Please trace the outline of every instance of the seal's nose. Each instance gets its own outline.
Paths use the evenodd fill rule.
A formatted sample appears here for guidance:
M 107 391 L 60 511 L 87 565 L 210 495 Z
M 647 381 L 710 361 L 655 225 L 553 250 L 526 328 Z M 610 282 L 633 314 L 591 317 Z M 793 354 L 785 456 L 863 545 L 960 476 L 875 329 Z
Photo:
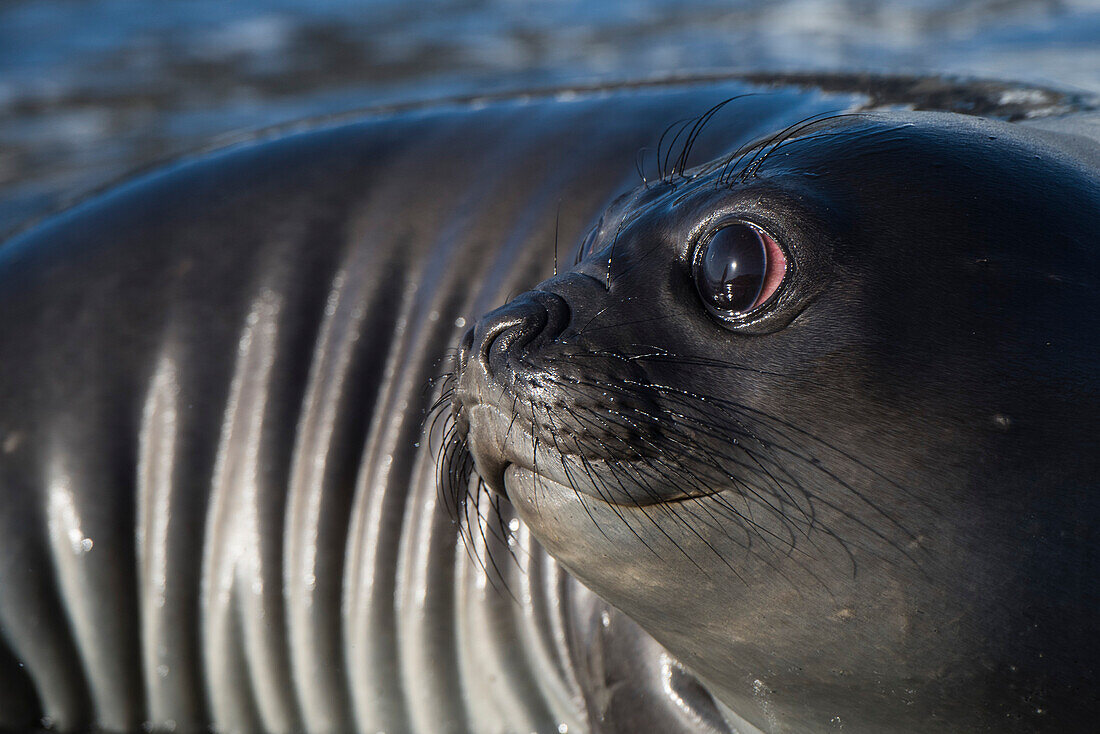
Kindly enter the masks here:
M 567 303 L 558 295 L 544 291 L 530 291 L 521 295 L 507 304 L 485 315 L 474 327 L 469 351 L 466 356 L 476 356 L 488 374 L 492 376 L 500 371 L 510 355 L 514 355 L 521 349 L 532 349 L 559 336 L 569 323 L 570 313 Z

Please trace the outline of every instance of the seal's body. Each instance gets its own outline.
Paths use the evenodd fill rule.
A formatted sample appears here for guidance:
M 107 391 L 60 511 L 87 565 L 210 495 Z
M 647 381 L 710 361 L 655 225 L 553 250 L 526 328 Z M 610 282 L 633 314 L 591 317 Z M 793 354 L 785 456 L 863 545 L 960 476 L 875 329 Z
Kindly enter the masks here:
M 566 506 L 559 525 L 534 496 L 521 500 L 520 515 L 582 579 L 633 616 L 707 681 L 708 690 L 645 632 L 565 574 L 518 519 L 474 482 L 458 518 L 437 491 L 439 436 L 422 427 L 435 395 L 425 387 L 477 317 L 572 263 L 567 253 L 615 196 L 638 185 L 636 155 L 669 125 L 757 87 L 732 81 L 447 105 L 401 112 L 240 147 L 144 177 L 67 211 L 0 247 L 0 726 L 17 729 L 47 724 L 59 728 L 281 731 L 751 731 L 754 725 L 779 731 L 826 727 L 819 705 L 807 712 L 788 705 L 778 668 L 750 648 L 749 628 L 763 629 L 792 670 L 803 653 L 818 671 L 843 642 L 883 640 L 885 625 L 922 633 L 919 616 L 876 618 L 830 579 L 874 565 L 858 548 L 834 564 L 805 543 L 791 543 L 789 556 L 809 571 L 762 602 L 724 582 L 728 556 L 664 552 L 659 513 L 636 530 L 649 544 L 600 547 L 605 530 L 616 538 L 615 513 L 582 527 Z M 810 90 L 774 91 L 745 99 L 695 141 L 692 160 L 708 160 L 819 113 L 864 104 L 859 96 Z M 981 547 L 983 535 L 953 524 L 946 535 L 888 512 L 865 512 L 872 500 L 851 510 L 853 523 L 898 552 L 877 562 L 911 570 L 918 591 L 927 552 L 961 574 L 968 557 L 944 552 L 966 534 L 965 553 Z M 1019 509 L 1027 537 L 1066 537 L 1041 510 L 1078 502 L 1085 532 L 1093 528 L 1091 509 L 1072 492 L 1052 501 L 1043 493 Z M 681 578 L 729 588 L 711 601 L 744 615 L 738 627 L 720 629 L 701 612 L 704 596 L 666 581 L 689 564 L 703 575 Z M 834 638 L 818 649 L 798 621 L 830 592 L 839 603 L 820 613 L 867 634 Z M 900 680 L 890 671 L 860 669 L 855 648 L 841 667 L 857 691 Z M 742 656 L 722 679 L 702 648 L 727 655 L 715 641 L 734 630 Z M 622 289 L 638 241 L 628 233 L 605 284 Z M 924 402 L 889 382 L 879 397 L 905 415 L 919 415 Z M 1067 575 L 1051 574 L 1044 594 L 1078 581 L 1083 566 L 1054 543 Z M 850 709 L 874 727 L 890 689 Z M 668 594 L 683 594 L 696 616 L 668 617 Z M 1025 557 L 1020 576 L 1051 568 L 1042 553 Z M 565 545 L 580 535 L 600 554 L 583 559 Z M 1057 266 L 1045 275 L 1082 283 L 1092 276 Z M 1025 409 L 1001 406 L 1005 419 L 1026 432 Z M 759 690 L 745 694 L 745 672 L 759 663 Z M 806 699 L 823 703 L 839 689 L 833 680 Z M 897 573 L 873 591 L 904 595 Z M 858 456 L 869 476 L 883 470 L 878 455 Z M 989 476 L 976 447 L 964 470 Z M 882 450 L 920 442 L 919 426 Z M 1081 353 L 1051 342 L 1088 376 Z M 840 548 L 856 545 L 844 529 L 829 521 Z M 620 202 L 617 212 L 637 212 L 645 194 Z M 580 265 L 601 289 L 595 256 Z M 620 566 L 616 554 L 629 548 L 639 562 Z M 823 512 L 794 498 L 792 513 Z M 800 410 L 811 410 L 809 393 L 794 391 Z M 1013 615 L 1002 614 L 1006 635 L 1018 634 Z M 680 370 L 699 375 L 719 368 L 692 364 Z M 591 246 L 603 251 L 611 241 L 602 230 Z M 892 483 L 911 467 L 888 466 Z M 771 368 L 788 370 L 779 351 Z

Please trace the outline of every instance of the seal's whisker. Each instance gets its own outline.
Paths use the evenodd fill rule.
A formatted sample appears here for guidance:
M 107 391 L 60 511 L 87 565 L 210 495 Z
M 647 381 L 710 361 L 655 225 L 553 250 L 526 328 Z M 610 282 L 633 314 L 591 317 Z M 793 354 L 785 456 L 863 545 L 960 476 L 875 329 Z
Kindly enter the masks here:
M 592 472 L 591 465 L 581 452 L 573 455 L 581 460 L 583 469 L 588 477 L 593 482 L 593 486 L 599 496 L 612 510 L 629 530 L 645 545 L 646 540 L 641 537 L 612 500 L 601 488 L 608 490 L 606 484 L 599 482 Z M 565 462 L 566 452 L 558 446 L 557 431 L 553 424 L 553 416 L 547 407 L 547 415 L 551 428 L 551 436 L 561 455 L 562 468 L 575 493 L 580 491 L 573 480 L 571 472 Z
M 456 519 L 455 514 L 458 510 L 460 502 L 456 464 L 458 460 L 455 455 L 464 452 L 462 441 L 457 435 L 457 428 L 449 418 L 444 430 L 444 437 L 440 448 L 441 454 L 437 462 L 439 475 L 438 480 L 438 486 L 444 506 L 451 515 L 452 520 Z
M 645 153 L 650 149 L 644 146 L 639 148 L 635 155 L 634 162 L 636 171 L 642 183 L 643 188 L 648 189 L 650 186 L 644 171 L 644 163 Z
M 715 491 L 713 487 L 703 484 L 701 478 L 687 470 L 670 466 L 658 457 L 644 457 L 642 461 L 660 461 L 668 470 L 668 472 L 653 468 L 654 470 L 669 478 L 680 476 L 686 478 L 690 484 L 703 491 L 704 494 L 713 494 Z M 591 418 L 585 418 L 567 408 L 571 415 L 584 422 L 590 423 L 594 420 L 603 423 L 607 427 L 603 417 L 593 414 Z M 719 467 L 717 461 L 709 457 L 713 461 L 714 467 L 731 480 L 740 484 L 740 480 Z M 770 507 L 777 516 L 787 521 L 786 515 L 781 508 L 773 507 L 768 503 Z M 645 488 L 652 499 L 657 500 L 660 507 L 660 495 L 647 486 Z M 639 440 L 654 448 L 659 449 L 656 445 L 641 436 Z M 757 526 L 758 532 L 764 532 L 770 535 L 775 535 L 762 527 Z M 682 445 L 685 449 L 691 450 L 691 443 L 685 442 Z M 787 543 L 793 550 L 794 544 L 793 535 Z M 618 440 L 626 445 L 625 440 L 618 436 L 613 436 Z M 751 518 L 741 518 L 751 523 Z M 625 486 L 621 488 L 629 495 Z M 767 502 L 766 497 L 761 500 Z
M 532 418 L 530 432 L 533 438 L 532 445 L 532 457 L 533 485 L 533 505 L 536 512 L 538 511 L 538 485 L 540 477 L 538 466 L 538 461 L 539 435 L 537 431 L 533 417 Z M 534 404 L 531 400 L 532 415 L 534 417 Z
M 558 254 L 559 230 L 561 207 L 561 200 L 559 197 L 557 204 L 555 215 L 554 237 L 553 260 L 553 275 L 557 277 L 558 271 Z
M 560 458 L 562 468 L 571 489 L 595 526 L 605 538 L 610 539 L 593 515 L 585 502 L 576 484 L 573 480 L 564 459 L 564 454 L 559 445 L 556 433 L 553 426 L 552 417 L 547 409 L 547 415 L 551 425 L 550 437 Z M 534 415 L 535 406 L 532 400 L 531 407 Z
M 691 123 L 694 118 L 683 118 L 668 125 L 659 137 L 656 149 L 656 161 L 659 180 L 663 182 L 666 176 L 665 171 L 671 151 L 684 128 Z M 670 143 L 663 160 L 662 157 L 663 146 L 666 138 L 675 128 L 676 134 Z
M 747 543 L 744 547 L 759 561 L 785 581 L 801 596 L 802 592 L 798 583 L 770 558 L 754 550 L 751 540 L 751 535 L 747 535 Z M 681 512 L 697 517 L 694 512 L 693 506 L 704 509 L 709 515 L 713 510 L 713 504 L 722 502 L 723 498 L 713 495 L 687 498 L 679 503 Z M 807 563 L 812 562 L 812 557 L 806 554 L 806 560 L 796 560 L 800 568 L 807 569 Z M 744 584 L 748 585 L 747 579 L 731 565 L 730 570 Z M 771 544 L 765 541 L 764 546 L 767 550 L 772 548 Z M 789 553 L 783 557 L 791 557 Z
M 599 494 L 628 528 L 650 552 L 659 557 L 659 553 L 638 533 L 633 528 L 611 500 L 609 495 L 597 489 Z M 611 491 L 605 480 L 592 470 L 591 464 L 583 454 L 578 454 L 581 462 L 594 485 L 599 484 L 603 486 L 605 490 Z M 647 517 L 656 528 L 671 542 L 683 552 L 683 550 L 658 523 Z M 636 506 L 641 506 L 635 501 Z
M 702 454 L 715 470 L 724 474 L 725 478 L 730 481 L 742 491 L 750 493 L 771 510 L 774 516 L 780 519 L 783 526 L 787 529 L 788 537 L 784 542 L 788 549 L 788 554 L 796 551 L 796 532 L 805 537 L 809 537 L 809 531 L 801 528 L 783 511 L 781 497 L 779 507 L 774 506 L 766 495 L 760 493 L 743 478 L 735 476 L 720 465 L 718 460 L 706 446 L 701 445 Z M 766 529 L 750 517 L 746 519 L 758 533 L 762 532 L 778 540 L 783 540 L 774 532 Z M 709 491 L 703 492 L 700 496 L 719 494 L 720 488 L 706 487 Z M 686 449 L 690 447 L 690 442 L 677 442 Z M 747 450 L 743 451 L 750 459 L 754 459 L 753 454 Z M 722 457 L 727 458 L 727 454 Z
M 620 347 L 610 347 L 598 350 L 594 350 L 574 356 L 581 359 L 599 357 L 615 358 L 630 362 L 666 362 L 673 365 L 704 366 L 741 371 L 773 377 L 802 381 L 808 384 L 824 387 L 822 383 L 810 379 L 804 376 L 751 367 L 738 363 L 712 358 L 681 355 L 663 350 L 634 354 L 617 351 Z M 637 322 L 625 322 L 621 325 L 646 322 L 642 320 Z M 644 346 L 653 349 L 647 345 L 632 344 L 628 346 Z M 546 361 L 551 362 L 555 359 L 547 357 Z
M 512 560 L 519 566 L 519 561 L 515 551 L 515 533 L 505 522 L 503 509 L 501 503 L 508 502 L 495 493 L 489 495 L 489 499 L 491 510 L 495 517 L 498 533 L 494 533 L 494 538 L 503 544 Z
M 795 140 L 802 141 L 817 139 L 831 136 L 836 133 L 831 131 L 819 136 L 802 136 L 794 137 L 800 132 L 808 128 L 841 118 L 863 116 L 860 112 L 841 113 L 837 111 L 821 113 L 795 125 L 780 133 L 778 140 L 770 145 L 765 153 L 754 163 L 750 162 L 743 170 L 739 177 L 743 184 L 748 178 L 754 176 L 767 159 L 787 143 Z
M 609 292 L 611 287 L 612 271 L 612 267 L 615 248 L 618 242 L 618 238 L 628 221 L 624 218 L 617 227 L 610 247 L 608 257 L 605 290 Z
M 717 113 L 730 103 L 747 97 L 756 96 L 756 93 L 746 93 L 731 97 L 715 105 L 698 117 L 682 147 L 670 174 L 673 178 L 679 169 L 679 175 L 683 176 L 687 168 L 687 161 L 699 137 Z
M 820 460 L 814 461 L 793 449 L 790 442 L 775 446 L 761 442 L 767 448 L 773 448 L 799 460 L 806 465 L 811 466 L 816 470 L 825 474 L 838 485 L 842 487 L 861 500 L 872 509 L 894 524 L 901 530 L 911 535 L 907 529 L 899 522 L 884 512 L 874 503 L 865 497 L 837 475 L 826 467 Z M 751 409 L 746 406 L 728 401 L 715 400 L 710 404 L 721 403 L 726 403 L 745 413 L 752 413 L 759 417 L 769 419 L 773 417 L 764 412 Z M 797 427 L 784 422 L 784 426 L 797 431 L 802 437 L 810 439 L 828 448 L 832 448 L 828 443 L 816 436 Z M 871 467 L 866 467 L 864 463 L 856 460 L 842 452 L 836 452 L 841 454 L 843 458 L 870 471 Z M 752 437 L 760 441 L 756 435 Z
M 714 545 L 701 534 L 694 524 L 686 521 L 680 514 L 675 512 L 665 503 L 656 504 L 669 516 L 673 518 L 694 535 L 728 568 L 740 578 L 740 576 L 734 568 L 729 559 L 723 556 Z M 670 475 L 659 469 L 653 470 L 668 479 L 674 478 L 676 474 Z M 648 516 L 650 511 L 646 508 L 642 508 L 644 514 Z M 642 460 L 653 469 L 650 460 Z M 692 559 L 694 564 L 699 568 L 699 564 Z M 709 575 L 705 570 L 700 567 L 704 574 Z M 674 545 L 681 546 L 673 540 Z
M 718 522 L 713 504 L 730 508 L 733 512 L 735 523 L 746 532 L 746 540 L 742 547 L 749 551 L 753 546 L 748 529 L 743 523 L 748 522 L 767 548 L 773 547 L 764 536 L 768 535 L 778 538 L 775 534 L 760 525 L 734 508 L 719 494 L 708 494 L 695 497 L 688 497 L 675 503 L 677 509 L 674 513 L 670 504 L 662 503 L 653 506 L 661 509 L 667 515 L 691 531 L 720 558 L 719 559 L 743 582 L 747 581 L 733 566 L 730 560 L 722 556 L 709 541 L 701 537 L 697 530 L 683 515 L 689 515 L 701 524 L 707 525 L 713 529 L 718 529 L 726 537 L 736 542 L 726 527 L 716 528 L 694 512 L 688 502 L 696 502 L 698 507 L 705 511 L 710 520 Z M 756 557 L 789 582 L 794 583 L 771 560 L 754 552 Z M 650 506 L 641 508 L 649 512 Z M 812 559 L 808 554 L 804 554 L 807 559 Z M 783 555 L 791 556 L 789 552 Z
M 739 147 L 726 156 L 720 167 L 720 172 L 715 178 L 714 189 L 717 190 L 724 186 L 728 186 L 727 175 L 735 171 L 745 157 L 764 144 L 759 141 L 751 141 Z
M 465 553 L 472 563 L 486 571 L 483 561 L 478 556 L 474 548 L 475 540 L 473 533 L 473 522 L 470 516 L 471 507 L 477 507 L 477 494 L 480 490 L 480 485 L 471 492 L 470 485 L 481 480 L 476 473 L 472 473 L 467 484 L 462 492 L 458 516 L 451 519 L 458 525 L 458 537 Z
M 716 183 L 732 187 L 735 178 L 743 184 L 750 174 L 754 174 L 762 162 L 774 148 L 804 128 L 838 116 L 838 111 L 834 110 L 810 115 L 767 138 L 749 145 L 744 149 L 733 152 L 722 167 L 722 173 L 716 178 Z M 741 165 L 746 156 L 750 156 L 746 162 Z M 736 161 L 730 164 L 736 156 Z
M 446 389 L 442 390 L 437 399 L 430 405 L 426 411 L 429 415 L 434 414 L 438 415 L 444 408 L 449 408 L 455 392 L 454 386 L 448 386 Z
M 497 512 L 498 508 L 493 502 L 492 495 L 483 489 L 483 482 L 479 476 L 477 480 L 478 485 L 477 489 L 473 494 L 474 522 L 478 528 L 478 536 L 480 540 L 480 547 L 484 549 L 485 560 L 481 558 L 481 554 L 473 553 L 486 578 L 497 593 L 503 592 L 509 596 L 513 602 L 518 604 L 518 599 L 512 591 L 503 570 L 497 562 L 496 555 L 492 550 L 490 539 L 497 539 L 508 549 L 506 538 L 501 538 L 495 535 L 489 527 L 489 520 L 487 516 L 490 512 Z M 483 496 L 488 497 L 488 511 L 483 514 L 481 510 L 481 501 Z M 513 554 L 512 559 L 515 566 L 519 567 L 518 561 Z M 475 540 L 471 534 L 471 541 Z
M 488 528 L 481 511 L 481 497 L 485 493 L 481 478 L 473 471 L 472 458 L 465 446 L 464 440 L 455 436 L 456 428 L 452 427 L 446 443 L 446 453 L 440 464 L 439 488 L 443 496 L 443 503 L 452 519 L 459 525 L 458 539 L 471 561 L 480 568 L 498 592 L 502 590 L 514 598 L 501 569 L 489 549 L 489 536 L 504 544 L 514 560 L 518 562 L 507 541 L 508 535 L 503 533 L 499 535 Z M 490 562 L 488 566 L 475 550 L 477 543 L 474 533 L 475 526 Z M 499 515 L 499 506 L 494 504 L 491 509 Z M 498 581 L 504 585 L 503 589 L 498 585 Z
M 616 329 L 621 327 L 667 320 L 676 317 L 670 314 L 648 318 L 630 321 L 618 322 L 592 328 L 585 327 L 582 331 L 577 332 L 577 336 L 608 329 Z M 594 317 L 587 323 L 590 324 Z
M 684 480 L 690 485 L 694 485 L 698 489 L 705 491 L 711 496 L 712 487 L 706 486 L 702 483 L 702 479 L 693 472 L 680 468 L 676 468 L 659 458 L 646 457 L 643 461 L 647 462 L 651 470 L 662 476 L 666 480 L 674 483 L 678 477 Z M 790 522 L 789 516 L 783 512 L 781 507 L 772 506 L 765 497 L 761 497 L 762 501 L 766 502 L 776 516 L 782 519 L 784 525 L 788 527 L 789 537 L 783 541 L 788 556 L 793 552 L 801 552 L 796 546 L 793 534 L 796 526 Z M 671 512 L 670 508 L 661 502 L 653 505 L 638 505 L 641 510 L 650 515 L 654 506 L 666 514 L 674 518 L 676 522 L 682 523 L 708 547 L 717 552 L 709 542 L 689 523 L 685 523 L 684 518 L 680 515 Z M 649 484 L 647 480 L 637 473 L 636 468 L 630 467 L 632 477 L 653 500 L 659 500 L 658 494 Z M 736 513 L 741 522 L 749 522 L 762 537 L 766 535 L 777 539 L 781 539 L 768 529 L 761 526 L 750 518 L 745 517 L 731 505 L 727 505 Z M 605 416 L 593 415 L 590 419 L 580 415 L 570 408 L 565 408 L 576 419 L 589 424 L 597 421 L 607 426 Z M 590 470 L 587 472 L 593 480 L 603 483 L 602 478 L 598 478 L 595 471 L 591 469 L 591 465 L 582 455 L 581 459 Z M 744 484 L 723 470 L 719 469 L 717 460 L 712 457 L 708 457 L 716 468 L 738 484 Z M 712 520 L 717 522 L 717 518 L 707 504 L 699 504 Z M 609 471 L 615 472 L 616 467 L 624 467 L 620 462 L 608 462 L 607 467 Z M 750 454 L 750 459 L 758 465 L 764 473 L 768 473 L 756 458 Z M 626 493 L 626 487 L 615 473 L 615 479 Z M 792 505 L 798 507 L 801 512 L 805 513 L 801 505 L 792 501 Z M 668 537 L 661 526 L 654 521 L 661 533 Z M 694 448 L 686 441 L 683 446 L 688 449 Z M 625 443 L 624 439 L 613 435 L 618 440 Z M 800 535 L 806 536 L 805 530 L 800 530 Z M 728 560 L 722 557 L 722 561 L 728 565 Z M 702 519 L 692 512 L 691 514 L 698 519 Z M 773 482 L 778 485 L 780 484 L 772 478 Z M 695 449 L 701 448 L 695 445 Z M 668 538 L 674 543 L 674 539 Z M 730 565 L 730 571 L 734 569 Z M 641 440 L 649 443 L 646 439 Z
M 726 434 L 713 431 L 709 425 L 701 422 L 698 425 L 701 430 L 695 431 L 695 435 L 707 435 L 724 442 L 730 437 Z M 753 467 L 737 459 L 736 454 L 727 453 L 722 455 L 736 466 L 751 471 Z M 692 446 L 691 439 L 695 436 L 684 433 L 684 442 L 676 441 L 686 450 L 691 450 Z M 635 407 L 634 410 L 655 423 L 659 423 L 662 417 L 649 414 Z M 688 416 L 670 411 L 665 411 L 668 416 L 681 420 L 695 421 Z M 638 440 L 660 452 L 661 448 L 643 436 L 639 436 Z M 605 389 L 616 389 L 613 384 L 593 382 L 589 384 Z M 727 479 L 736 479 L 725 470 L 718 467 L 717 462 L 713 466 L 722 472 Z M 666 435 L 675 441 L 676 431 L 666 429 Z M 780 512 L 781 508 L 772 507 L 776 512 Z M 595 417 L 602 422 L 605 418 Z M 630 446 L 624 440 L 620 439 L 625 445 Z M 750 436 L 749 432 L 744 434 L 746 436 Z M 763 502 L 767 499 L 762 497 Z
M 773 149 L 777 147 L 785 140 L 799 131 L 816 123 L 823 118 L 836 112 L 829 112 L 817 113 L 797 122 L 778 132 L 769 138 L 755 150 L 750 158 L 744 165 L 739 173 L 731 174 L 727 180 L 731 186 L 735 177 L 744 184 L 751 172 L 755 172 L 759 166 L 758 162 L 765 160 Z
M 449 427 L 454 426 L 454 418 L 453 414 L 449 409 L 449 399 L 429 412 L 430 419 L 427 423 L 427 429 L 424 434 L 428 443 L 429 452 L 438 456 L 440 447 L 436 447 L 433 443 L 433 437 L 441 434 L 445 435 Z M 443 421 L 441 428 L 439 421 Z
M 593 483 L 599 483 L 603 485 L 605 489 L 610 489 L 607 485 L 605 481 L 597 472 L 593 471 L 590 461 L 581 453 L 577 454 Z M 649 518 L 657 528 L 664 535 L 675 545 L 679 547 L 675 542 L 659 524 L 652 520 L 652 518 Z M 579 420 L 584 420 L 571 409 L 566 407 L 566 411 L 571 415 Z M 613 506 L 615 503 L 610 500 L 609 496 L 601 492 L 601 496 L 605 498 L 607 502 Z M 639 538 L 647 548 L 656 554 L 655 550 L 649 546 L 647 542 L 639 536 Z M 621 489 L 629 496 L 626 487 L 619 482 Z M 644 509 L 640 503 L 634 500 L 634 504 L 640 509 Z M 657 497 L 656 492 L 651 495 L 655 498 Z M 608 464 L 610 469 L 611 463 Z M 618 477 L 614 478 L 618 481 Z M 625 523 L 625 518 L 621 518 L 623 519 Z
M 478 536 L 488 549 L 490 538 L 504 545 L 514 561 L 518 562 L 509 539 L 513 534 L 504 524 L 500 506 L 495 496 L 489 494 L 490 514 L 496 513 L 495 528 L 481 508 L 481 496 L 488 493 L 484 488 L 483 482 L 474 469 L 471 455 L 465 445 L 465 440 L 457 437 L 457 426 L 450 425 L 445 442 L 445 452 L 439 463 L 440 477 L 437 481 L 443 496 L 443 503 L 450 517 L 459 524 L 459 539 L 473 561 L 490 577 L 495 573 L 503 580 L 504 576 L 494 558 L 490 558 L 492 569 L 486 566 L 479 557 L 472 553 L 472 547 L 477 544 L 473 529 L 476 524 Z M 505 589 L 512 595 L 505 580 Z
M 777 445 L 761 442 L 761 447 L 768 451 L 775 450 L 797 459 L 801 464 L 826 475 L 834 484 L 864 502 L 868 507 L 906 533 L 911 534 L 903 525 L 856 489 L 849 483 L 819 461 L 797 452 L 788 444 Z M 916 561 L 900 543 L 892 541 L 862 518 L 833 501 L 827 500 L 823 494 L 819 493 L 812 495 L 803 492 L 804 496 L 813 500 L 810 504 L 811 508 L 819 504 L 841 514 L 879 537 L 911 560 Z M 810 526 L 834 538 L 846 548 L 854 541 L 850 539 L 843 539 L 814 519 Z M 793 505 L 801 510 L 801 505 L 794 501 L 793 497 L 785 491 L 786 484 L 775 480 L 776 487 L 784 488 L 784 492 Z M 772 459 L 772 464 L 786 473 L 785 463 Z M 761 460 L 755 452 L 746 452 L 751 456 Z M 761 465 L 761 470 L 768 471 Z
M 588 507 L 584 502 L 579 489 L 565 460 L 566 455 L 559 444 L 557 436 L 557 430 L 554 424 L 553 417 L 548 408 L 546 414 L 551 430 L 551 437 L 554 442 L 555 447 L 560 457 L 562 469 L 571 487 L 589 515 L 598 526 Z M 627 528 L 641 540 L 641 538 L 619 510 L 614 505 L 610 500 L 605 498 L 607 502 Z M 602 527 L 600 530 L 603 533 Z
M 842 487 L 865 502 L 871 508 L 896 524 L 900 529 L 905 530 L 897 521 L 884 514 L 878 506 L 871 502 L 849 484 L 833 472 L 812 461 L 807 457 L 800 454 L 789 447 L 785 446 L 780 449 L 818 471 L 825 473 L 838 486 Z M 755 452 L 746 452 L 757 465 L 757 469 L 770 479 L 779 493 L 776 497 L 781 500 L 785 497 L 807 520 L 807 528 L 821 527 L 814 519 L 816 515 L 812 510 L 808 511 L 803 508 L 802 504 L 795 501 L 793 496 L 788 492 L 784 483 L 779 481 L 763 464 Z M 826 502 L 820 497 L 815 496 L 815 500 L 834 510 L 843 514 L 888 542 L 898 550 L 908 557 L 911 555 L 896 543 L 890 541 L 881 533 L 870 527 L 867 522 L 830 502 Z M 788 523 L 793 519 L 779 507 L 775 507 L 764 497 L 753 491 L 760 501 Z M 772 446 L 750 431 L 745 434 L 758 443 L 764 450 L 770 450 Z M 605 389 L 622 389 L 614 384 L 595 380 L 593 384 Z M 708 424 L 700 423 L 698 434 L 706 435 L 708 432 L 717 438 L 724 437 L 710 432 Z M 738 480 L 727 472 L 724 472 L 727 478 L 739 485 L 744 489 L 749 489 L 749 486 Z M 825 532 L 843 544 L 850 542 L 842 539 L 827 530 Z M 804 436 L 815 438 L 803 431 Z M 689 416 L 684 415 L 680 417 L 691 420 Z M 783 467 L 777 461 L 774 466 Z M 690 449 L 690 444 L 686 443 L 685 447 Z M 728 461 L 730 456 L 723 454 Z M 800 533 L 806 535 L 807 530 Z M 809 505 L 812 509 L 813 502 Z
M 766 496 L 760 493 L 742 478 L 734 476 L 718 466 L 717 460 L 709 457 L 715 469 L 725 473 L 725 477 L 736 487 L 743 496 L 753 496 L 757 502 L 764 504 L 787 531 L 787 538 L 782 537 L 774 531 L 765 527 L 759 521 L 752 517 L 751 505 L 747 506 L 747 514 L 729 506 L 734 513 L 737 522 L 748 526 L 762 541 L 771 546 L 770 540 L 780 541 L 787 548 L 786 555 L 796 552 L 802 552 L 797 547 L 795 535 L 795 525 L 779 507 L 775 507 Z M 721 498 L 721 487 L 708 486 L 706 491 L 694 496 L 683 497 L 680 502 L 691 499 L 701 499 L 705 497 Z M 683 471 L 662 461 L 671 477 L 682 475 Z M 802 535 L 808 535 L 803 530 Z
M 504 437 L 505 443 L 507 443 L 510 439 L 514 425 L 519 416 L 519 413 L 517 409 L 519 401 L 519 396 L 517 392 L 513 397 L 512 411 L 513 415 L 510 421 Z
M 581 329 L 576 332 L 574 336 L 577 337 L 583 336 L 586 332 L 590 324 L 607 310 L 610 306 L 601 310 L 591 317 L 589 319 Z
M 681 399 L 690 400 L 689 406 L 696 401 L 714 406 L 724 407 L 733 411 L 732 415 L 749 414 L 797 432 L 804 438 L 813 440 L 823 446 L 865 469 L 898 489 L 905 490 L 904 486 L 885 476 L 881 472 L 860 459 L 822 439 L 789 422 L 779 418 L 757 408 L 718 396 L 701 395 L 687 390 L 653 382 L 640 382 L 625 380 L 621 381 L 642 388 L 648 388 L 660 391 L 664 395 L 678 395 Z M 602 386 L 612 386 L 612 382 Z M 805 458 L 795 453 L 800 458 Z

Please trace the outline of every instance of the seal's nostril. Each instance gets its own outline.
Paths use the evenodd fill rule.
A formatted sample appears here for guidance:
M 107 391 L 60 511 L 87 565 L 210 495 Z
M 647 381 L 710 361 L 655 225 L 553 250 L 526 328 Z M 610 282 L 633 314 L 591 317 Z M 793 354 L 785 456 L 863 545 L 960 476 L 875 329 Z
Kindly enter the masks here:
M 490 375 L 494 372 L 493 363 L 506 357 L 509 351 L 528 345 L 537 339 L 552 340 L 563 331 L 569 320 L 569 310 L 564 300 L 555 294 L 542 291 L 530 291 L 483 317 L 475 326 L 470 347 L 470 354 L 475 349 L 481 363 Z
M 510 304 L 487 315 L 478 326 L 479 338 L 477 342 L 479 358 L 488 372 L 492 375 L 491 359 L 494 348 L 503 352 L 528 342 L 540 331 L 545 322 L 545 317 L 541 318 L 537 310 L 526 308 L 515 308 Z

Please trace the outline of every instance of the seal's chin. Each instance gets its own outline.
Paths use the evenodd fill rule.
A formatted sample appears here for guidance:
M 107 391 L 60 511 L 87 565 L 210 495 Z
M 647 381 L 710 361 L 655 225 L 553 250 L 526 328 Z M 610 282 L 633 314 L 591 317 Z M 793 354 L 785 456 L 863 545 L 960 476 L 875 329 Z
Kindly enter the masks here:
M 503 481 L 510 497 L 515 500 L 524 501 L 535 498 L 540 494 L 550 493 L 556 496 L 562 497 L 574 495 L 575 490 L 568 486 L 541 475 L 526 467 L 516 464 L 509 464 L 503 474 Z

